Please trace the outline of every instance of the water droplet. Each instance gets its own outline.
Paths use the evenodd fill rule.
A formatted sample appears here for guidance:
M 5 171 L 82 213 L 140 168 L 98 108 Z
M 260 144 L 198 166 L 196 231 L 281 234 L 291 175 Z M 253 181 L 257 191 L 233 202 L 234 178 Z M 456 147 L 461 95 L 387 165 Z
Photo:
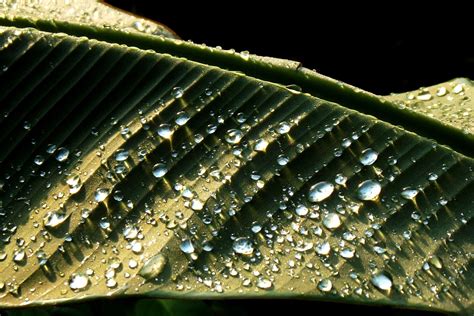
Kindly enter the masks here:
M 359 160 L 361 164 L 367 166 L 371 165 L 376 161 L 378 157 L 378 153 L 374 150 L 370 148 L 363 150 Z
M 393 285 L 393 282 L 391 276 L 387 272 L 383 271 L 375 274 L 371 277 L 371 282 L 374 286 L 380 290 L 388 292 L 390 291 Z
M 138 266 L 138 262 L 136 260 L 132 259 L 130 259 L 128 263 L 129 268 L 134 269 Z
M 314 202 L 320 202 L 326 199 L 333 193 L 334 189 L 334 185 L 330 183 L 325 181 L 321 181 L 312 186 L 309 190 L 308 197 L 309 201 Z
M 106 286 L 109 288 L 115 288 L 117 286 L 117 282 L 114 278 L 110 278 L 106 280 Z
M 252 242 L 249 238 L 245 237 L 242 237 L 235 239 L 233 243 L 233 249 L 236 253 L 245 255 L 249 255 L 253 253 L 254 250 Z
M 34 159 L 34 163 L 39 166 L 43 164 L 45 160 L 45 158 L 41 155 L 36 155 Z
M 315 249 L 318 254 L 321 255 L 327 255 L 330 253 L 331 247 L 328 241 L 325 241 L 321 243 L 317 245 L 316 245 Z
M 81 216 L 83 219 L 87 219 L 90 215 L 91 212 L 90 209 L 85 208 L 81 210 Z
M 69 282 L 69 287 L 73 290 L 85 290 L 89 283 L 89 279 L 87 275 L 80 273 L 76 274 L 74 274 L 70 277 Z
M 203 202 L 198 199 L 193 199 L 191 202 L 191 209 L 197 211 L 198 211 L 202 210 L 204 206 Z
M 36 253 L 36 255 L 38 262 L 39 265 L 42 266 L 46 265 L 48 258 L 46 254 L 43 250 L 38 250 Z
M 68 149 L 64 147 L 62 147 L 57 150 L 56 157 L 55 157 L 57 161 L 62 162 L 68 159 L 70 153 Z
M 299 216 L 303 216 L 302 217 L 306 216 L 309 212 L 308 208 L 304 205 L 303 204 L 299 204 L 295 209 L 295 213 Z
M 115 160 L 118 161 L 124 161 L 128 159 L 129 155 L 129 154 L 128 150 L 122 149 L 118 149 L 115 153 Z
M 327 279 L 322 279 L 318 284 L 318 289 L 323 292 L 328 292 L 332 290 L 332 284 L 331 280 Z
M 434 266 L 435 268 L 440 269 L 443 267 L 442 261 L 441 260 L 438 256 L 434 255 L 432 256 L 431 256 L 429 260 L 430 264 Z
M 179 111 L 176 116 L 175 123 L 180 126 L 182 126 L 186 124 L 190 118 L 190 117 L 186 112 L 182 111 Z
M 173 133 L 173 130 L 170 124 L 161 124 L 158 128 L 157 132 L 159 136 L 160 136 L 166 139 L 170 139 Z
M 328 214 L 324 216 L 323 223 L 324 226 L 329 229 L 333 229 L 338 228 L 341 224 L 340 217 L 335 213 L 328 213 Z
M 280 122 L 277 127 L 277 132 L 280 134 L 285 134 L 289 132 L 290 130 L 290 125 L 286 122 L 282 121 L 284 122 Z
M 346 248 L 348 247 L 344 248 L 340 251 L 340 252 L 341 257 L 348 259 L 353 258 L 355 253 L 355 250 L 351 248 Z
M 406 188 L 401 192 L 401 196 L 406 199 L 409 200 L 414 199 L 418 193 L 419 191 L 415 189 L 407 188 Z
M 238 144 L 242 138 L 243 136 L 243 132 L 237 129 L 231 129 L 229 130 L 228 130 L 225 136 L 225 139 L 227 143 L 232 144 Z
M 366 180 L 359 184 L 357 191 L 357 195 L 360 200 L 366 201 L 373 200 L 377 199 L 381 191 L 381 186 L 379 182 L 374 180 Z
M 187 254 L 191 254 L 194 253 L 195 249 L 193 244 L 191 240 L 187 239 L 181 242 L 180 247 L 180 248 L 183 252 Z
M 271 281 L 268 279 L 261 277 L 259 277 L 256 284 L 258 288 L 263 289 L 271 289 L 273 285 Z
M 128 224 L 124 226 L 123 232 L 124 238 L 128 240 L 132 240 L 138 237 L 139 230 L 136 226 Z
M 13 255 L 13 261 L 19 263 L 24 261 L 26 257 L 26 254 L 24 250 L 22 249 L 15 251 Z
M 443 96 L 445 96 L 447 93 L 447 89 L 444 87 L 439 87 L 437 90 L 436 95 L 440 97 Z
M 268 143 L 265 139 L 261 138 L 262 139 L 258 139 L 255 143 L 254 148 L 255 151 L 261 152 L 265 151 L 268 145 Z
M 152 172 L 155 178 L 160 178 L 164 176 L 165 176 L 168 171 L 167 165 L 163 163 L 158 163 L 153 166 Z
M 74 194 L 80 191 L 80 190 L 82 186 L 82 182 L 79 176 L 74 174 L 72 174 L 67 178 L 66 182 L 68 185 L 70 194 Z
M 461 84 L 458 84 L 454 87 L 452 91 L 453 91 L 453 93 L 457 94 L 461 93 L 464 89 L 463 84 L 459 83 Z
M 99 226 L 103 229 L 109 229 L 110 227 L 110 222 L 107 217 L 102 217 L 99 222 Z
M 429 181 L 436 181 L 438 179 L 438 175 L 435 173 L 429 173 L 428 178 Z
M 428 101 L 432 99 L 432 95 L 428 92 L 430 91 L 420 91 L 416 98 L 421 101 Z
M 43 223 L 46 228 L 55 228 L 57 227 L 67 220 L 68 216 L 62 211 L 51 211 L 46 214 L 43 219 Z
M 280 166 L 284 166 L 289 162 L 289 158 L 284 155 L 279 155 L 277 158 L 277 162 Z
M 138 273 L 139 275 L 148 280 L 153 279 L 159 276 L 163 271 L 167 263 L 167 259 L 166 258 L 163 254 L 160 253 L 155 255 L 147 260 L 145 262 L 143 266 Z
M 94 197 L 95 201 L 99 203 L 105 200 L 109 194 L 110 193 L 109 189 L 103 188 L 98 188 L 95 192 Z
M 337 174 L 335 178 L 335 183 L 341 185 L 345 185 L 347 181 L 348 178 L 342 174 Z
M 181 98 L 184 94 L 184 90 L 180 87 L 174 87 L 171 92 L 171 95 L 176 99 L 177 99 Z

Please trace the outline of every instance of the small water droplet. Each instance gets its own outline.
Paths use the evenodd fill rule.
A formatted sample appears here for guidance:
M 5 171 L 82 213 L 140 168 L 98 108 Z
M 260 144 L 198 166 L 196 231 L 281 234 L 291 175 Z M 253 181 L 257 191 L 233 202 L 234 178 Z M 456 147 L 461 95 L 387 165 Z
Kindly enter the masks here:
M 144 265 L 143 266 L 138 273 L 139 275 L 148 280 L 153 279 L 159 276 L 163 271 L 167 263 L 167 259 L 166 258 L 163 254 L 159 253 L 145 261 Z
M 355 253 L 355 250 L 351 248 L 346 248 L 348 247 L 344 248 L 340 251 L 340 252 L 341 257 L 348 259 L 353 258 Z
M 225 139 L 227 143 L 232 144 L 238 144 L 242 138 L 243 136 L 243 132 L 237 129 L 231 129 L 229 130 L 228 130 L 225 136 Z
M 129 154 L 128 150 L 122 149 L 118 149 L 115 153 L 115 160 L 118 161 L 124 161 L 128 159 L 129 155 Z
M 99 222 L 99 226 L 103 229 L 105 230 L 110 228 L 110 222 L 107 217 L 102 217 Z
M 68 159 L 70 153 L 68 149 L 64 147 L 60 147 L 57 151 L 55 157 L 57 161 L 62 162 Z
M 327 279 L 322 279 L 318 284 L 318 289 L 323 292 L 328 292 L 332 290 L 332 284 L 331 280 Z
M 180 248 L 183 252 L 187 254 L 191 254 L 194 253 L 195 249 L 193 244 L 191 240 L 187 239 L 181 242 L 180 247 Z
M 461 93 L 464 89 L 463 84 L 461 83 L 459 84 L 458 84 L 454 87 L 452 91 L 453 91 L 453 93 L 457 94 Z
M 19 263 L 24 261 L 26 257 L 26 254 L 24 250 L 22 249 L 15 251 L 13 255 L 13 261 Z
M 245 237 L 242 237 L 235 239 L 233 243 L 233 249 L 236 253 L 245 255 L 249 255 L 253 253 L 254 250 L 252 242 L 249 238 Z
M 444 87 L 439 87 L 437 90 L 436 95 L 440 97 L 443 96 L 445 96 L 447 93 L 447 89 Z
M 36 253 L 36 255 L 38 262 L 39 265 L 42 266 L 46 265 L 48 258 L 46 254 L 43 250 L 38 250 Z
M 392 288 L 393 284 L 392 278 L 388 272 L 383 271 L 375 274 L 371 277 L 371 283 L 378 289 L 386 292 L 390 292 L 391 288 Z
M 259 277 L 256 284 L 258 288 L 267 290 L 272 288 L 273 284 L 269 279 L 261 277 Z
M 325 241 L 321 243 L 317 245 L 316 245 L 315 249 L 318 254 L 321 255 L 327 255 L 330 253 L 331 247 L 328 241 Z
M 280 122 L 277 127 L 277 132 L 280 134 L 285 134 L 289 132 L 290 130 L 290 126 L 287 122 L 283 121 L 284 122 Z
M 277 162 L 280 166 L 284 166 L 289 162 L 289 158 L 284 155 L 279 155 L 277 158 Z
M 74 274 L 70 277 L 69 282 L 69 287 L 73 290 L 85 290 L 89 283 L 89 279 L 87 275 L 80 273 L 76 274 Z
M 36 155 L 34 159 L 34 163 L 39 166 L 43 164 L 45 160 L 45 158 L 41 155 Z
M 312 186 L 309 190 L 308 197 L 309 201 L 314 202 L 320 202 L 326 199 L 333 193 L 334 189 L 334 185 L 331 183 L 325 181 L 321 181 Z
M 99 203 L 105 200 L 108 196 L 110 192 L 109 189 L 103 188 L 98 188 L 95 192 L 94 197 L 95 201 Z
M 381 191 L 381 186 L 379 182 L 374 180 L 366 180 L 359 184 L 357 191 L 357 195 L 360 200 L 366 201 L 373 200 L 377 199 Z
M 204 206 L 203 202 L 198 199 L 193 199 L 191 202 L 191 209 L 197 211 L 198 211 L 202 210 Z
M 117 282 L 114 278 L 110 278 L 106 280 L 106 286 L 109 288 L 115 288 L 117 286 Z
M 378 153 L 374 150 L 370 148 L 363 150 L 359 160 L 361 164 L 367 166 L 371 165 L 376 161 L 378 157 Z
M 254 148 L 255 151 L 261 152 L 265 151 L 268 145 L 268 143 L 265 139 L 261 138 L 262 139 L 258 139 L 255 143 Z
M 409 200 L 411 200 L 415 198 L 419 191 L 415 189 L 407 188 L 406 188 L 401 192 L 401 196 L 406 199 Z
M 161 124 L 158 128 L 157 132 L 159 136 L 160 136 L 166 139 L 170 139 L 173 133 L 173 130 L 170 124 Z
M 338 228 L 341 224 L 340 218 L 338 214 L 334 213 L 329 213 L 323 217 L 323 225 L 327 228 L 332 230 L 333 229 Z
M 303 204 L 299 204 L 295 209 L 295 213 L 299 216 L 303 216 L 302 217 L 306 216 L 309 212 L 308 208 L 304 205 Z
M 428 92 L 430 91 L 420 91 L 416 98 L 418 99 L 416 100 L 424 101 L 428 101 L 432 99 L 432 95 Z
M 172 89 L 171 94 L 175 99 L 177 99 L 181 98 L 184 94 L 184 90 L 180 87 L 177 86 Z
M 71 174 L 67 179 L 66 182 L 68 185 L 70 194 L 75 194 L 75 193 L 79 192 L 82 187 L 82 182 L 79 176 L 75 174 Z
M 163 178 L 161 177 L 165 176 L 168 171 L 167 165 L 163 163 L 158 163 L 153 166 L 152 172 L 154 176 L 154 177 L 159 178 Z
M 57 227 L 66 221 L 68 217 L 63 211 L 51 211 L 46 214 L 43 219 L 43 223 L 46 228 L 55 228 Z
M 123 231 L 123 235 L 125 239 L 130 240 L 137 238 L 139 231 L 139 230 L 136 226 L 128 224 L 124 227 Z
M 190 117 L 186 112 L 182 111 L 179 111 L 176 116 L 175 123 L 180 126 L 182 126 L 186 124 L 190 118 Z

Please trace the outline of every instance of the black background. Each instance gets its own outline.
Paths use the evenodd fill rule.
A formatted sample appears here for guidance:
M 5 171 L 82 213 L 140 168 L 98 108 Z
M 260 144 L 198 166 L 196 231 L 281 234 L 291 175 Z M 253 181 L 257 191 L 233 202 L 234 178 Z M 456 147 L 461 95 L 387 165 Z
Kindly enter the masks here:
M 243 1 L 235 2 L 223 1 L 213 4 L 174 1 L 169 2 L 146 0 L 108 0 L 107 2 L 120 8 L 165 24 L 173 30 L 183 39 L 239 51 L 247 50 L 258 55 L 285 58 L 302 62 L 305 67 L 314 69 L 323 74 L 378 94 L 407 91 L 439 83 L 458 77 L 468 77 L 474 80 L 474 26 L 470 23 L 472 17 L 461 15 L 471 10 L 460 2 L 433 2 L 434 10 L 428 12 L 424 7 L 416 11 L 412 6 L 396 8 L 383 0 L 381 7 L 351 7 L 343 2 L 335 2 L 331 8 L 324 7 L 318 2 L 301 2 L 295 1 L 266 3 L 257 7 L 258 1 L 250 2 Z

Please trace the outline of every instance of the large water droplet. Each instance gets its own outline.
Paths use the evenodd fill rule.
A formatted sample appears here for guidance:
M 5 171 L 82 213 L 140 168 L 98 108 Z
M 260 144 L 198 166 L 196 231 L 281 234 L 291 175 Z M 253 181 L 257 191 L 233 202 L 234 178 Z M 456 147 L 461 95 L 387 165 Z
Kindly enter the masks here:
M 370 148 L 368 148 L 363 151 L 360 157 L 360 163 L 366 166 L 372 165 L 377 159 L 378 157 L 378 153 L 374 150 Z
M 15 251 L 13 255 L 13 261 L 19 263 L 24 261 L 26 257 L 26 254 L 24 250 L 22 249 Z
M 277 127 L 277 130 L 279 134 L 285 134 L 289 132 L 290 130 L 290 126 L 287 122 L 283 121 L 284 122 L 280 122 Z
M 271 280 L 261 277 L 259 277 L 256 284 L 258 288 L 263 289 L 271 289 L 273 285 L 271 281 Z
M 57 227 L 67 220 L 68 216 L 62 211 L 51 211 L 46 214 L 43 219 L 43 223 L 46 228 L 55 228 Z
M 338 228 L 341 224 L 341 222 L 338 214 L 334 213 L 328 213 L 328 214 L 324 216 L 323 223 L 324 226 L 329 229 L 333 229 Z
M 388 292 L 390 291 L 393 285 L 392 277 L 388 273 L 388 272 L 383 271 L 375 274 L 371 277 L 371 282 L 374 286 L 380 290 Z
M 415 198 L 419 191 L 416 189 L 406 188 L 402 190 L 401 195 L 404 198 L 408 200 L 411 200 Z
M 323 292 L 328 292 L 332 290 L 332 284 L 331 280 L 327 279 L 322 279 L 318 284 L 318 289 Z
M 322 182 L 319 182 L 314 185 L 309 189 L 308 198 L 311 202 L 320 202 L 326 199 L 333 193 L 334 189 L 334 185 L 331 183 L 324 181 L 320 181 Z
M 377 199 L 381 191 L 381 186 L 379 182 L 374 180 L 366 180 L 359 184 L 357 191 L 357 195 L 360 200 L 366 201 L 373 200 Z
M 94 197 L 95 201 L 99 203 L 105 200 L 109 194 L 110 193 L 109 189 L 103 188 L 98 188 L 95 192 Z
M 73 290 L 85 290 L 89 283 L 89 279 L 87 275 L 80 273 L 76 274 L 74 274 L 70 277 L 69 282 L 69 287 Z
M 191 240 L 187 239 L 181 242 L 180 247 L 180 248 L 183 252 L 187 254 L 191 254 L 194 253 L 195 249 L 193 244 Z
M 351 248 L 346 248 L 348 247 L 344 248 L 340 251 L 340 252 L 341 257 L 348 259 L 353 258 L 355 253 L 355 250 Z
M 240 130 L 236 129 L 232 129 L 228 130 L 225 136 L 225 139 L 227 143 L 232 144 L 237 144 L 239 143 L 243 136 L 243 134 Z
M 268 143 L 265 139 L 261 138 L 262 139 L 258 139 L 255 143 L 254 148 L 255 151 L 261 152 L 265 151 L 268 145 Z
M 158 128 L 157 132 L 159 136 L 163 137 L 163 138 L 167 139 L 171 138 L 172 134 L 173 134 L 173 130 L 170 124 L 161 124 Z
M 190 118 L 190 117 L 186 112 L 182 111 L 179 111 L 176 116 L 175 123 L 180 126 L 182 126 L 186 124 Z
M 145 261 L 144 265 L 143 266 L 138 273 L 139 275 L 148 280 L 148 279 L 152 279 L 158 277 L 163 271 L 167 263 L 167 259 L 166 258 L 163 254 L 159 253 Z
M 118 161 L 124 161 L 128 159 L 129 155 L 129 154 L 128 150 L 122 149 L 118 149 L 115 153 L 115 160 Z
M 167 165 L 163 163 L 158 163 L 153 166 L 152 172 L 154 176 L 154 177 L 159 178 L 163 177 L 168 171 Z
M 68 149 L 64 147 L 62 147 L 57 150 L 56 157 L 55 157 L 57 161 L 62 162 L 68 159 L 70 153 Z
M 254 250 L 252 242 L 249 238 L 245 237 L 242 237 L 235 239 L 233 243 L 233 249 L 236 253 L 245 255 L 249 255 L 253 253 Z
M 295 213 L 299 216 L 303 217 L 306 216 L 309 212 L 308 208 L 304 205 L 303 204 L 299 204 L 295 209 Z
M 199 211 L 203 209 L 204 205 L 202 201 L 198 199 L 193 199 L 191 202 L 191 209 L 197 211 Z
M 315 249 L 318 254 L 321 255 L 327 255 L 330 253 L 331 247 L 328 241 L 325 241 L 321 243 L 317 245 L 316 245 Z

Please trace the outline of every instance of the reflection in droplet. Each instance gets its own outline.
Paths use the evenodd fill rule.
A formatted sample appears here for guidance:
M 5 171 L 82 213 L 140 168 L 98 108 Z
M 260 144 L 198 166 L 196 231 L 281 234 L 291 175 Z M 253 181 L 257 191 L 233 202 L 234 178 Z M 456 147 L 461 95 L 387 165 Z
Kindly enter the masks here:
M 236 239 L 235 239 L 233 243 L 233 249 L 236 253 L 245 255 L 249 255 L 253 253 L 254 249 L 252 243 L 252 242 L 249 238 L 245 237 L 241 237 Z
M 373 200 L 377 199 L 381 191 L 381 186 L 379 182 L 374 180 L 366 180 L 359 184 L 357 191 L 357 195 L 360 200 L 366 201 Z
M 308 197 L 309 201 L 314 202 L 320 202 L 326 199 L 333 193 L 334 189 L 334 185 L 331 183 L 325 181 L 321 181 L 312 186 L 309 190 Z

